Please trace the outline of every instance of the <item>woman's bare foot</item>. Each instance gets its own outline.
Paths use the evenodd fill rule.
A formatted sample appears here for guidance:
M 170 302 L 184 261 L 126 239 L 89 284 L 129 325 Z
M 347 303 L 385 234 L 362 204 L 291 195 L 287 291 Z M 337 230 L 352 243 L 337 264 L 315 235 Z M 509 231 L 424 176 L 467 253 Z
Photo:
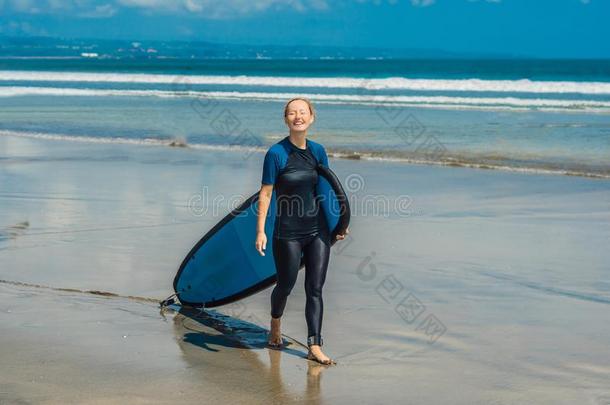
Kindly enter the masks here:
M 271 325 L 268 342 L 269 346 L 277 348 L 277 347 L 281 347 L 282 343 L 282 338 L 280 328 L 280 318 L 275 318 L 271 317 Z
M 324 354 L 321 349 L 321 346 L 317 345 L 311 345 L 310 347 L 309 345 L 309 350 L 307 358 L 310 360 L 312 360 L 316 361 L 321 364 L 328 365 L 336 364 L 336 362 Z

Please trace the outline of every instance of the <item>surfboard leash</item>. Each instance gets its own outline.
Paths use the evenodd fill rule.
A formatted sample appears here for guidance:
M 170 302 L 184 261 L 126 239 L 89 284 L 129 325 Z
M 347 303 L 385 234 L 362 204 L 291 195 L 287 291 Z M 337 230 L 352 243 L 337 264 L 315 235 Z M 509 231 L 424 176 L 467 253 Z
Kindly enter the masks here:
M 176 292 L 165 299 L 159 302 L 159 306 L 162 310 L 163 309 L 167 307 L 176 303 L 174 297 L 178 298 Z

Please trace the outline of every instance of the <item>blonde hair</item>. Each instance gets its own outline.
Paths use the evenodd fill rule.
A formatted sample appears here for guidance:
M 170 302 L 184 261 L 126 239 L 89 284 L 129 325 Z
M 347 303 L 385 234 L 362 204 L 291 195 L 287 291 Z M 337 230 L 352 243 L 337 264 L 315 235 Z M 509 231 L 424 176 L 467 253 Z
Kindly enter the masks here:
M 285 104 L 284 111 L 284 117 L 288 116 L 287 115 L 287 110 L 289 105 L 292 101 L 299 100 L 305 101 L 307 104 L 311 115 L 315 117 L 315 113 L 314 108 L 312 103 L 309 99 L 302 97 L 296 97 L 291 99 Z

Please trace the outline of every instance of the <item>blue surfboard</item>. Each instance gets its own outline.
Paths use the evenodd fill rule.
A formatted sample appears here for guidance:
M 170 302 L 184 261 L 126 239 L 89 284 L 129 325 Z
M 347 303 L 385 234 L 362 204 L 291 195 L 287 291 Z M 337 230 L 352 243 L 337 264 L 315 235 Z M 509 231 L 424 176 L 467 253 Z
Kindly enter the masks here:
M 265 224 L 265 231 L 268 237 L 265 256 L 261 256 L 253 245 L 257 220 L 258 191 L 225 217 L 199 240 L 184 259 L 175 277 L 173 285 L 177 297 L 183 305 L 208 308 L 228 304 L 234 302 L 258 292 L 276 283 L 276 271 L 272 253 L 273 233 L 276 209 L 275 192 L 273 193 Z M 329 168 L 318 164 L 319 181 L 316 190 L 331 236 L 331 244 L 336 243 L 336 234 L 343 234 L 349 225 L 350 209 L 347 197 L 337 177 Z M 305 265 L 301 261 L 301 268 Z

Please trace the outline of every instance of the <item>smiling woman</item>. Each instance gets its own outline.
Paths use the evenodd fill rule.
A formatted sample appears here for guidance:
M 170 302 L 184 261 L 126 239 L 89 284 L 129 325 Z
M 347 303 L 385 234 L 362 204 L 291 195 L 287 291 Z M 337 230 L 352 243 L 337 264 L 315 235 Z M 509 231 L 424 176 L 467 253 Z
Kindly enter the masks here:
M 266 219 L 274 190 L 276 197 L 276 216 L 273 234 L 273 254 L 277 275 L 277 283 L 271 295 L 271 329 L 269 343 L 272 347 L 280 348 L 282 344 L 280 321 L 289 296 L 295 284 L 301 261 L 305 263 L 306 318 L 308 329 L 309 358 L 324 364 L 335 364 L 332 360 L 321 351 L 322 341 L 321 333 L 323 312 L 322 290 L 325 280 L 330 257 L 331 235 L 316 194 L 316 187 L 319 183 L 317 165 L 328 167 L 328 159 L 323 146 L 306 138 L 308 129 L 314 121 L 315 113 L 312 104 L 308 99 L 299 97 L 287 101 L 284 110 L 284 120 L 289 130 L 289 135 L 271 147 L 266 154 L 264 163 L 258 210 L 257 234 L 255 242 L 256 248 L 262 256 L 267 243 L 265 228 Z M 344 233 L 337 235 L 336 239 L 344 239 L 349 230 L 345 229 Z

